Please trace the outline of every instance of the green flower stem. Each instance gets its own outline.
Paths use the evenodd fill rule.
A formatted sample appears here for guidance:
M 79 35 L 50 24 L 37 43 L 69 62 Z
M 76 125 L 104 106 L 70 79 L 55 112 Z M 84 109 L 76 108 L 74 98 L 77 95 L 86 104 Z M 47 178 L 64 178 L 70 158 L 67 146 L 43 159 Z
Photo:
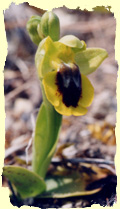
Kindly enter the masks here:
M 43 102 L 40 108 L 37 118 L 35 132 L 34 140 L 33 145 L 33 160 L 32 165 L 33 171 L 42 177 L 45 178 L 46 173 L 52 157 L 55 151 L 57 143 L 58 136 L 61 125 L 62 119 L 62 115 L 61 115 L 55 111 L 54 107 L 50 104 L 46 97 L 42 84 L 41 83 L 43 98 Z

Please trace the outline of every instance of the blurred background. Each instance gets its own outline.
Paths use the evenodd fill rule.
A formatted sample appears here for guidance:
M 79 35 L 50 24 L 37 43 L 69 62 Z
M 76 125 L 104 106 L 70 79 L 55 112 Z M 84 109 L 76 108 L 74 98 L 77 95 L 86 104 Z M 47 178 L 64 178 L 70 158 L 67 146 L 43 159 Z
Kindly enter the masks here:
M 102 9 L 96 8 L 94 12 L 82 11 L 78 9 L 74 10 L 67 9 L 66 7 L 62 7 L 53 10 L 58 16 L 60 20 L 61 33 L 61 37 L 65 35 L 70 34 L 77 36 L 80 40 L 84 40 L 88 47 L 95 47 L 107 49 L 109 56 L 101 65 L 96 72 L 88 76 L 95 89 L 95 97 L 93 102 L 85 116 L 77 117 L 72 116 L 68 117 L 64 116 L 63 119 L 62 129 L 59 138 L 58 148 L 62 147 L 55 156 L 59 155 L 65 158 L 87 158 L 102 159 L 110 161 L 114 161 L 116 149 L 115 130 L 117 105 L 116 107 L 116 92 L 117 70 L 118 68 L 115 59 L 115 51 L 114 47 L 115 43 L 115 38 L 116 22 L 113 14 Z M 31 148 L 32 135 L 34 130 L 35 120 L 35 115 L 42 101 L 42 97 L 39 82 L 36 71 L 34 59 L 37 47 L 30 39 L 26 29 L 26 23 L 32 15 L 41 15 L 45 12 L 41 9 L 39 9 L 31 6 L 27 3 L 16 5 L 12 3 L 9 8 L 4 13 L 6 35 L 8 46 L 8 53 L 5 64 L 4 73 L 5 109 L 6 115 L 5 158 L 5 164 L 10 165 L 14 164 L 21 165 L 26 167 L 26 150 L 27 152 L 27 159 L 30 163 L 32 155 Z

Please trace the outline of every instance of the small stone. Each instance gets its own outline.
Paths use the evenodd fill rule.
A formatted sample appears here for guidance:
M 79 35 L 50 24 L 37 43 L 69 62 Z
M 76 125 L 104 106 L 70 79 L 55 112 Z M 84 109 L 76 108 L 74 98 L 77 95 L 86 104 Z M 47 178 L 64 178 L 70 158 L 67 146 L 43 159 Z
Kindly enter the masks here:
M 33 110 L 33 106 L 31 102 L 27 99 L 24 99 L 20 98 L 15 101 L 14 110 L 14 115 L 16 116 L 17 114 L 18 117 L 24 113 L 29 113 Z
M 70 202 L 66 203 L 66 204 L 61 207 L 63 208 L 72 208 L 72 204 L 73 203 Z
M 117 110 L 116 99 L 111 93 L 109 90 L 106 90 L 95 97 L 92 107 L 92 111 L 94 118 L 99 119 L 99 120 L 104 119 L 109 115 L 112 113 L 114 116 L 114 118 Z

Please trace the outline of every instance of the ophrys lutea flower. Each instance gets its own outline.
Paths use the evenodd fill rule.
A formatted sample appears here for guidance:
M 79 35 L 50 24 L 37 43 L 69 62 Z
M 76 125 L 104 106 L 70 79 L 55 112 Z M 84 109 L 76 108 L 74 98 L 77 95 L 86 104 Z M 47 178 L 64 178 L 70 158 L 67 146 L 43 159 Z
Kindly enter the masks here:
M 38 71 L 39 76 L 42 81 L 44 88 L 45 93 L 48 100 L 54 107 L 57 112 L 63 115 L 73 115 L 77 116 L 86 114 L 87 110 L 87 107 L 91 105 L 94 95 L 94 89 L 91 83 L 85 75 L 97 70 L 95 69 L 100 65 L 102 61 L 107 55 L 106 51 L 102 49 L 86 49 L 86 45 L 84 41 L 80 41 L 79 39 L 74 36 L 69 35 L 64 37 L 57 42 L 53 42 L 49 36 L 42 41 L 38 48 L 36 55 L 36 63 Z

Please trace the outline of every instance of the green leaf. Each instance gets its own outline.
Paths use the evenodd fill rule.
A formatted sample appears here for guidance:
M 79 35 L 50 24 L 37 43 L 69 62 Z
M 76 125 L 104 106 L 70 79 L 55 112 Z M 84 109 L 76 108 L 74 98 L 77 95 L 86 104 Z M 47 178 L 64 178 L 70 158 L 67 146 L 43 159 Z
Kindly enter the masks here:
M 84 74 L 85 75 L 89 74 L 95 71 L 100 65 L 103 61 L 108 55 L 107 51 L 101 48 L 87 48 L 87 49 L 81 52 L 76 53 L 75 56 L 75 61 L 76 63 L 79 67 L 80 68 L 80 72 Z
M 36 122 L 35 134 L 33 144 L 33 162 L 32 160 L 33 171 L 39 174 L 40 176 L 40 171 L 39 171 L 41 167 L 42 162 L 43 162 L 45 157 L 46 157 L 45 147 L 47 147 L 46 141 L 47 133 L 47 117 L 46 108 L 43 102 L 42 104 L 39 111 Z
M 33 171 L 39 175 L 44 178 L 49 165 L 52 157 L 55 151 L 58 138 L 59 131 L 61 126 L 62 115 L 61 115 L 55 111 L 54 107 L 49 103 L 45 95 L 44 90 L 43 88 L 43 96 L 44 102 L 41 107 L 38 114 L 36 123 L 35 134 L 33 145 Z
M 100 192 L 100 188 L 99 188 L 92 190 L 86 190 L 86 187 L 88 183 L 87 179 L 87 177 L 85 181 L 85 177 L 77 171 L 68 171 L 70 172 L 65 174 L 67 175 L 62 176 L 58 175 L 52 176 L 47 177 L 46 180 L 47 189 L 43 196 L 40 197 L 46 198 L 50 197 L 55 198 L 64 198 L 77 196 L 90 195 L 98 192 L 99 190 Z
M 23 198 L 33 197 L 38 195 L 45 191 L 46 187 L 46 185 L 44 181 L 41 177 L 34 173 L 33 172 L 21 167 L 15 166 L 5 166 L 3 169 L 3 175 L 9 179 L 11 183 L 15 186 L 18 192 L 21 196 Z

